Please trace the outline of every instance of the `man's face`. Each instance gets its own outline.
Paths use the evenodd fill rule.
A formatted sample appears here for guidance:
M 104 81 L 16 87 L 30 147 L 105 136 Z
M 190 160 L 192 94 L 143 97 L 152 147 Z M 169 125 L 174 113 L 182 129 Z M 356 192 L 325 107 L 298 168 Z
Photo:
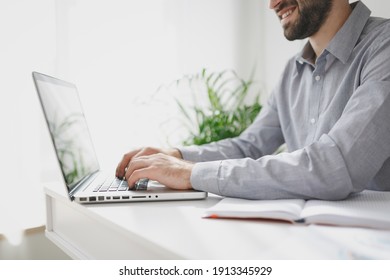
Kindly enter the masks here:
M 270 8 L 274 9 L 281 22 L 284 32 L 285 37 L 289 40 L 303 39 L 311 36 L 317 32 L 326 19 L 332 7 L 333 0 L 270 0 Z

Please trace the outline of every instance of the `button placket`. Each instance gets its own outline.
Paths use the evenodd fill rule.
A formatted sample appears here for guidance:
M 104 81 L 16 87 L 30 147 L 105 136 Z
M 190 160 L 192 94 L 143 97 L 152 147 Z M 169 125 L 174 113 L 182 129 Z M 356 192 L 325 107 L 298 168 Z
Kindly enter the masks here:
M 319 108 L 320 98 L 322 94 L 324 78 L 325 72 L 326 58 L 322 57 L 317 61 L 317 65 L 312 74 L 313 80 L 313 93 L 310 97 L 310 106 L 308 119 L 309 129 L 308 139 L 308 143 L 311 143 L 315 137 L 318 122 L 319 114 Z

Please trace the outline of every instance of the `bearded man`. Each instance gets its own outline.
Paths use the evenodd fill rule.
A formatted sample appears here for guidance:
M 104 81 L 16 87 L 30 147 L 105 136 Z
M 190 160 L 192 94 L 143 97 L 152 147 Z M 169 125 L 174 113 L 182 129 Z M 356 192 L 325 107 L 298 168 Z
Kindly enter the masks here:
M 274 10 L 283 28 L 285 37 L 289 40 L 309 39 L 301 52 L 289 60 L 278 83 L 269 98 L 267 104 L 251 126 L 238 137 L 205 145 L 167 149 L 143 148 L 127 152 L 118 164 L 116 177 L 125 177 L 131 187 L 140 177 L 156 180 L 169 187 L 177 189 L 197 189 L 225 196 L 252 199 L 270 199 L 293 198 L 338 200 L 365 189 L 390 191 L 390 20 L 371 17 L 371 11 L 360 1 L 350 4 L 348 0 L 269 0 L 269 8 Z M 287 152 L 273 154 L 281 144 L 286 144 Z

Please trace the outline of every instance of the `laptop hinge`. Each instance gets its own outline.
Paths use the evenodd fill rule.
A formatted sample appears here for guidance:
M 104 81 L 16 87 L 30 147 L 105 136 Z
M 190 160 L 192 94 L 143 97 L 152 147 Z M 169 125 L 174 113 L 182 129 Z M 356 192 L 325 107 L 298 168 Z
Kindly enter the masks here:
M 96 177 L 99 170 L 96 171 L 80 180 L 75 186 L 69 193 L 69 198 L 70 196 L 71 200 L 74 200 L 74 193 L 76 193 L 83 185 L 83 187 L 87 187 Z M 86 182 L 91 181 L 88 183 Z

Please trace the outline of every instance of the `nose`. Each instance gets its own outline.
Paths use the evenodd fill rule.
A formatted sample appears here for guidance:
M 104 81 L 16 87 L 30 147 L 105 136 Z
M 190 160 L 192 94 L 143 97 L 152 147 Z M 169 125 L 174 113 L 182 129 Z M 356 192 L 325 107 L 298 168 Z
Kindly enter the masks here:
M 276 7 L 280 4 L 281 0 L 270 0 L 269 3 L 269 8 L 271 9 L 275 9 L 275 7 Z

